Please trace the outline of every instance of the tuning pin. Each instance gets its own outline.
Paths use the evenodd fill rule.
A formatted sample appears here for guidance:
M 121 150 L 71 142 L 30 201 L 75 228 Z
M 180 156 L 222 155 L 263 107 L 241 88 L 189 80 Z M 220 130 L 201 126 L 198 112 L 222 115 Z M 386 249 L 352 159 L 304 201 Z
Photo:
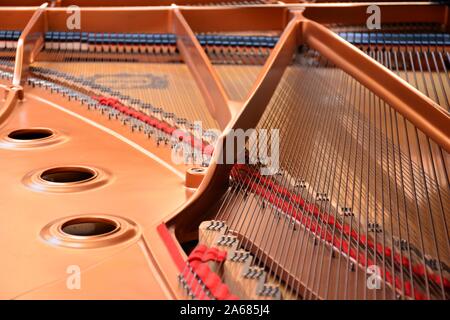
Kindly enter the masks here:
M 408 241 L 404 239 L 400 239 L 400 246 L 401 250 L 409 250 L 409 243 Z
M 264 201 L 263 199 L 259 201 L 261 208 L 265 209 L 266 208 L 266 204 L 265 199 Z
M 176 117 L 175 122 L 178 125 L 176 126 L 184 127 L 186 125 L 187 121 L 187 119 L 183 118 L 177 118 Z
M 349 270 L 352 272 L 356 271 L 355 270 L 355 266 L 354 262 L 350 261 L 349 264 Z
M 140 105 L 140 100 L 136 98 L 132 98 L 130 101 L 130 106 L 136 109 L 138 109 L 139 103 Z
M 382 229 L 378 223 L 374 222 L 368 222 L 367 227 L 368 227 L 368 231 L 371 232 L 379 233 L 382 232 Z
M 315 246 L 317 246 L 319 243 L 319 241 L 317 237 L 315 235 L 313 241 Z
M 353 217 L 354 215 L 353 211 L 352 213 L 352 208 L 348 207 L 341 207 L 341 215 L 345 217 Z
M 162 115 L 163 109 L 158 107 L 157 108 L 153 108 L 152 112 L 157 119 L 162 120 Z
M 292 220 L 288 225 L 289 228 L 292 228 L 293 231 L 297 231 L 296 222 L 293 218 Z
M 307 182 L 304 180 L 299 180 L 295 183 L 294 187 L 297 188 L 302 189 L 307 187 Z

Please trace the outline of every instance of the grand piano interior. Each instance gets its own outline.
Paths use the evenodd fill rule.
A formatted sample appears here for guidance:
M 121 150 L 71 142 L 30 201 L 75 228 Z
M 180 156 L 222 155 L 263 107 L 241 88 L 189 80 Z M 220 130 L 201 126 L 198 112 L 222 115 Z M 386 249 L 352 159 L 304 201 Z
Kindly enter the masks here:
M 438 2 L 347 1 L 197 0 L 102 0 L 5 1 L 0 6 L 0 249 L 0 299 L 314 299 L 447 300 L 450 296 L 450 7 Z

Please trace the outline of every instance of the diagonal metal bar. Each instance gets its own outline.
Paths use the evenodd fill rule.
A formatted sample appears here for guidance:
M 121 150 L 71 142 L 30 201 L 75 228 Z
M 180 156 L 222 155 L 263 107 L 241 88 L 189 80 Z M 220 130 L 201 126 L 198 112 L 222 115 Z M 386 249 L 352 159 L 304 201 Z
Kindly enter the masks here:
M 195 79 L 205 100 L 207 106 L 212 115 L 217 121 L 222 131 L 231 120 L 235 112 L 233 107 L 219 78 L 197 39 L 194 33 L 191 29 L 178 8 L 174 7 L 172 10 L 172 17 L 173 31 L 177 36 L 177 46 L 185 62 L 189 68 Z
M 197 226 L 205 217 L 208 208 L 220 198 L 224 190 L 228 185 L 229 172 L 231 169 L 231 165 L 223 164 L 221 160 L 226 158 L 225 150 L 226 141 L 231 128 L 247 130 L 246 129 L 255 127 L 271 98 L 285 70 L 291 61 L 298 42 L 298 18 L 294 17 L 287 25 L 274 49 L 265 64 L 264 70 L 260 75 L 249 98 L 245 102 L 234 120 L 229 125 L 217 142 L 215 151 L 207 172 L 201 184 L 195 193 L 184 206 L 177 211 L 177 215 L 173 218 L 182 217 L 181 219 L 176 221 L 177 225 L 177 237 L 182 237 L 184 233 L 188 235 L 193 226 Z
M 38 8 L 29 21 L 23 31 L 18 41 L 15 60 L 13 83 L 14 86 L 22 86 L 25 77 L 28 71 L 28 68 L 30 64 L 34 59 L 36 55 L 39 51 L 43 44 L 43 36 L 46 30 L 46 19 L 45 12 L 48 5 L 49 4 L 45 3 Z

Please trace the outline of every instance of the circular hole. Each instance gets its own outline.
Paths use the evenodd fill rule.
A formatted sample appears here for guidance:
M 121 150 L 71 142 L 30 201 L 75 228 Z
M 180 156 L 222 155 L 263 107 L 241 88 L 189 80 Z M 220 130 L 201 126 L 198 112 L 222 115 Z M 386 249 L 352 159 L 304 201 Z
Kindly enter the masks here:
M 205 172 L 205 168 L 191 168 L 192 172 L 199 173 Z
M 25 141 L 43 139 L 50 137 L 54 134 L 52 130 L 48 129 L 21 129 L 13 131 L 7 136 L 10 138 L 16 140 L 20 140 Z
M 95 171 L 87 168 L 79 167 L 64 167 L 60 168 L 55 168 L 49 169 L 45 171 L 40 175 L 41 179 L 49 182 L 58 183 L 66 183 L 81 182 L 89 180 L 95 177 L 96 175 Z
M 87 237 L 103 235 L 108 234 L 118 229 L 118 225 L 114 221 L 106 219 L 94 218 L 79 218 L 68 221 L 61 226 L 61 230 L 66 234 L 74 236 L 82 236 Z

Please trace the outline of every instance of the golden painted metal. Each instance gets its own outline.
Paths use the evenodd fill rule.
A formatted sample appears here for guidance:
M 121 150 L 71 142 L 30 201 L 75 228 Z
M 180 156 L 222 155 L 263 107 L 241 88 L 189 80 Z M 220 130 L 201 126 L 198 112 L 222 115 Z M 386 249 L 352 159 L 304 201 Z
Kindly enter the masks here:
M 322 5 L 318 4 L 285 4 L 236 8 L 226 7 L 128 7 L 88 8 L 93 2 L 69 1 L 82 7 L 82 29 L 94 32 L 145 32 L 162 33 L 173 32 L 178 35 L 178 46 L 182 59 L 189 69 L 213 119 L 218 123 L 222 132 L 217 144 L 212 161 L 200 182 L 186 183 L 185 176 L 188 166 L 172 164 L 170 148 L 158 146 L 143 135 L 80 105 L 41 88 L 33 88 L 24 83 L 28 68 L 36 59 L 44 43 L 43 33 L 50 30 L 67 31 L 65 2 L 57 1 L 39 7 L 0 9 L 4 29 L 24 29 L 17 46 L 13 81 L 0 80 L 5 99 L 0 103 L 0 179 L 2 183 L 0 210 L 0 246 L 3 250 L 0 271 L 0 299 L 92 299 L 171 299 L 184 297 L 177 283 L 178 270 L 163 240 L 157 233 L 157 227 L 166 224 L 180 256 L 187 257 L 178 243 L 195 239 L 198 225 L 208 217 L 207 212 L 226 190 L 231 166 L 218 164 L 230 129 L 246 129 L 256 127 L 298 45 L 308 44 L 384 100 L 446 151 L 450 152 L 450 117 L 430 99 L 390 71 L 338 37 L 325 26 L 329 23 L 356 24 L 362 23 L 367 5 L 357 4 Z M 195 37 L 198 32 L 231 32 L 250 31 L 281 32 L 280 40 L 262 68 L 247 98 L 243 101 L 231 101 L 220 79 Z M 386 22 L 420 22 L 440 22 L 448 27 L 449 7 L 417 3 L 412 5 L 387 4 L 382 7 Z M 61 225 L 74 217 L 115 220 L 119 231 L 89 240 L 68 237 L 61 232 Z M 92 180 L 67 186 L 52 185 L 39 180 L 39 175 L 48 168 L 78 166 L 90 168 L 96 172 Z M 57 134 L 50 139 L 22 145 L 7 138 L 8 133 L 21 128 L 49 128 Z M 75 265 L 81 269 L 82 285 L 80 289 L 69 290 L 66 283 L 69 267 Z M 122 5 L 123 1 L 108 1 L 108 6 Z M 148 4 L 144 1 L 131 1 L 126 5 Z M 29 5 L 38 6 L 35 1 L 27 1 Z

